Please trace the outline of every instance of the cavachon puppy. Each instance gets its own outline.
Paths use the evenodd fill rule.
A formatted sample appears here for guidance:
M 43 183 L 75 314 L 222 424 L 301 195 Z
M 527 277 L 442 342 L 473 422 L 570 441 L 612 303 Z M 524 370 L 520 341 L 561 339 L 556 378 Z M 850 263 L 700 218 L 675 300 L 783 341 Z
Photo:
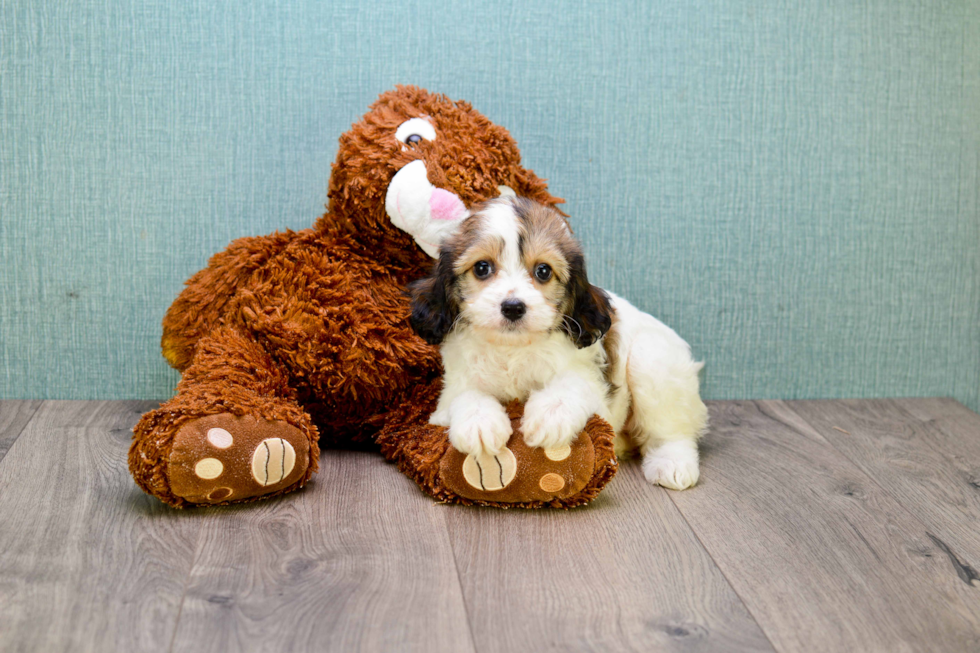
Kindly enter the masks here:
M 448 427 L 450 444 L 463 453 L 479 456 L 501 452 L 512 434 L 512 424 L 503 405 L 512 400 L 526 401 L 521 427 L 526 445 L 551 451 L 569 446 L 594 413 L 608 421 L 616 433 L 616 454 L 635 448 L 642 454 L 644 474 L 649 481 L 675 490 L 693 486 L 699 478 L 697 441 L 707 425 L 707 411 L 699 395 L 698 372 L 703 365 L 693 361 L 688 344 L 667 326 L 616 295 L 589 284 L 582 248 L 572 235 L 563 217 L 554 209 L 527 199 L 508 196 L 486 202 L 462 222 L 457 233 L 444 242 L 431 276 L 412 284 L 412 327 L 431 344 L 440 344 L 445 373 L 443 390 L 429 423 Z

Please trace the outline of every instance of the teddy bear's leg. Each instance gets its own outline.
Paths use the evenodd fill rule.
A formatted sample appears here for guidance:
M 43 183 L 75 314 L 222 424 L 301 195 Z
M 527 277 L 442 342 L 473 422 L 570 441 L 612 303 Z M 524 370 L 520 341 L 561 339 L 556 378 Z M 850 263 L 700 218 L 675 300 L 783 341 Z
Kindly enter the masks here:
M 134 437 L 129 456 L 130 471 L 140 488 L 173 506 L 240 502 L 279 495 L 302 487 L 319 466 L 318 432 L 307 413 L 299 406 L 285 370 L 259 344 L 231 328 L 220 328 L 199 342 L 192 364 L 185 370 L 176 395 L 157 409 L 146 413 L 134 429 Z
M 417 388 L 404 403 L 390 414 L 377 440 L 387 458 L 397 463 L 402 472 L 414 479 L 425 492 L 442 501 L 503 507 L 539 508 L 544 507 L 568 508 L 590 502 L 616 473 L 617 463 L 613 448 L 613 432 L 608 423 L 594 416 L 571 446 L 552 450 L 528 447 L 519 428 L 523 407 L 515 401 L 507 407 L 514 432 L 505 449 L 499 454 L 480 457 L 466 456 L 450 446 L 445 428 L 428 424 L 428 418 L 435 406 L 441 384 L 437 382 Z

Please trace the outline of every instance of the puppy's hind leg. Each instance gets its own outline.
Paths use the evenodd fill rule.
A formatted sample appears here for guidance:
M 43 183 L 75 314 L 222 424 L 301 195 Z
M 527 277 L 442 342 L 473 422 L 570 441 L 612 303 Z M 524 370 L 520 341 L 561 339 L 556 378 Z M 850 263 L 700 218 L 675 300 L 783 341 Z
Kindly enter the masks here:
M 699 395 L 698 374 L 702 364 L 692 361 L 685 344 L 679 351 L 675 343 L 643 338 L 633 342 L 629 356 L 627 372 L 632 401 L 632 416 L 627 426 L 633 440 L 641 452 L 644 475 L 649 482 L 676 490 L 683 490 L 696 484 L 699 478 L 699 459 L 697 441 L 707 427 L 707 410 Z

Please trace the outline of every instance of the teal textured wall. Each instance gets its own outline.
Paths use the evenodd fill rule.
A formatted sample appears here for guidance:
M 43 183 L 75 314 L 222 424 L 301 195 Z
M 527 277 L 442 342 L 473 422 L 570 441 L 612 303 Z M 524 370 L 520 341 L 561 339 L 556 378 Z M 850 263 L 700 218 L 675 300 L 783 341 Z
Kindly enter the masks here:
M 950 395 L 980 409 L 980 6 L 975 2 L 830 1 L 826 2 L 481 2 L 339 1 L 244 2 L 240 0 L 10 2 L 0 9 L 0 397 L 117 398 L 168 396 L 177 379 L 158 353 L 159 321 L 184 280 L 234 237 L 309 226 L 321 211 L 337 138 L 380 92 L 398 83 L 414 83 L 467 100 L 515 135 L 529 164 L 564 198 L 587 248 L 593 277 L 674 326 L 707 363 L 703 391 L 710 398 Z

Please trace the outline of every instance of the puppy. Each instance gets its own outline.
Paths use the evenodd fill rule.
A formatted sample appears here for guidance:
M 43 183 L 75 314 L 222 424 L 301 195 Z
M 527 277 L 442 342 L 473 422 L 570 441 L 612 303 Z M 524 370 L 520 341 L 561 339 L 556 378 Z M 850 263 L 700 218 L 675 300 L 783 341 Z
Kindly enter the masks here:
M 503 405 L 514 398 L 526 403 L 521 428 L 525 442 L 532 447 L 555 448 L 571 444 L 594 413 L 607 420 L 616 433 L 616 454 L 636 448 L 642 455 L 644 475 L 651 482 L 677 490 L 693 486 L 699 478 L 697 441 L 707 424 L 707 411 L 699 395 L 698 364 L 692 360 L 689 346 L 671 329 L 618 296 L 589 284 L 582 250 L 559 212 L 519 197 L 501 197 L 478 208 L 443 245 L 431 276 L 409 285 L 412 304 L 411 325 L 430 344 L 440 344 L 445 373 L 443 391 L 429 423 L 448 427 L 449 442 L 465 454 L 499 453 L 513 433 Z

